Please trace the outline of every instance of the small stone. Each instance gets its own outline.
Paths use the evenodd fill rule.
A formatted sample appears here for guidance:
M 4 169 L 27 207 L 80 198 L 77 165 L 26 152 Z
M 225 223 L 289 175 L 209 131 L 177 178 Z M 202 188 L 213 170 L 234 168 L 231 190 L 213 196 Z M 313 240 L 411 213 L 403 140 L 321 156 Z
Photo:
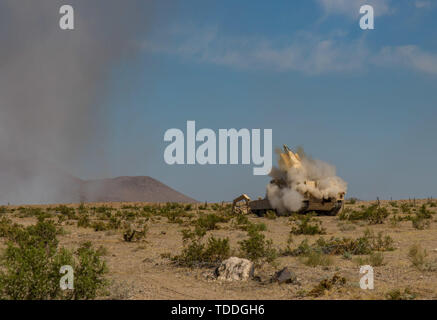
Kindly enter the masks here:
M 287 267 L 286 267 L 276 272 L 272 279 L 272 282 L 278 282 L 279 284 L 286 283 L 294 283 L 297 281 L 297 277 L 296 276 L 293 272 L 289 271 Z

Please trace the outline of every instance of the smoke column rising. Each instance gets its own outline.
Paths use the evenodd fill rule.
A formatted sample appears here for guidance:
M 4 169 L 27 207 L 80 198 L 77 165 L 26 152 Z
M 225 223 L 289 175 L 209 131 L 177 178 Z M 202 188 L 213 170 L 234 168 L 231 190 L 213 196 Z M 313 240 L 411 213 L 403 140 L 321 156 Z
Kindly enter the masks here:
M 105 130 L 105 113 L 100 103 L 105 95 L 105 82 L 113 67 L 125 57 L 136 53 L 138 47 L 134 44 L 139 32 L 145 33 L 146 15 L 139 9 L 145 6 L 138 1 L 69 1 L 75 12 L 75 30 L 66 31 L 59 28 L 59 8 L 65 2 L 49 0 L 2 0 L 0 5 L 0 203 L 38 203 L 78 201 L 71 196 L 76 193 L 79 180 L 67 174 L 71 167 L 80 167 L 86 157 L 86 153 L 91 151 L 97 132 Z
M 288 211 L 294 212 L 299 210 L 302 206 L 303 196 L 306 192 L 313 197 L 319 199 L 327 199 L 331 197 L 335 197 L 341 192 L 347 193 L 347 183 L 336 175 L 336 168 L 329 164 L 320 160 L 314 159 L 304 154 L 303 150 L 299 150 L 298 153 L 300 157 L 301 161 L 294 166 L 288 168 L 279 160 L 279 168 L 274 167 L 269 175 L 274 179 L 286 181 L 286 187 L 280 187 L 275 184 L 269 183 L 267 186 L 267 196 L 273 208 L 277 209 L 280 213 Z M 316 181 L 315 184 L 308 183 L 308 181 Z

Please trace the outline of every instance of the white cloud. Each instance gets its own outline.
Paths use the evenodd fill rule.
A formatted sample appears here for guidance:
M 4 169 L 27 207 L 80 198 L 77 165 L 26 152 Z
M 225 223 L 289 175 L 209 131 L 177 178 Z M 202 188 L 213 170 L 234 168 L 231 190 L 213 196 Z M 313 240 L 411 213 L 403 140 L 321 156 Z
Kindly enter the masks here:
M 349 17 L 354 18 L 359 16 L 359 8 L 363 5 L 372 5 L 374 9 L 375 16 L 380 16 L 392 13 L 390 6 L 390 0 L 316 0 L 322 7 L 326 14 L 335 15 L 344 15 Z
M 421 72 L 426 73 L 433 74 L 437 75 L 437 54 L 430 53 L 423 50 L 417 46 L 411 45 L 404 45 L 406 46 L 387 47 L 383 48 L 380 53 L 376 58 L 376 63 L 379 64 L 389 65 L 399 67 L 405 67 Z
M 361 69 L 361 61 L 366 54 L 367 50 L 359 41 L 344 44 L 335 37 L 327 39 L 314 36 L 308 33 L 302 33 L 292 39 L 284 38 L 272 40 L 258 37 L 229 37 L 221 36 L 216 29 L 209 29 L 199 32 L 178 32 L 175 40 L 175 34 L 170 34 L 161 38 L 166 40 L 156 43 L 149 42 L 143 46 L 148 51 L 174 53 L 183 57 L 196 60 L 200 62 L 206 62 L 243 69 L 247 68 L 256 69 L 268 69 L 276 71 L 299 71 L 309 74 L 316 74 L 332 72 L 347 72 Z
M 421 0 L 416 0 L 415 3 L 416 8 L 426 8 L 431 6 L 431 1 Z
M 370 51 L 365 41 L 365 37 L 354 41 L 347 40 L 344 34 L 338 33 L 323 37 L 307 33 L 298 33 L 292 38 L 279 38 L 271 39 L 256 37 L 233 37 L 221 35 L 216 28 L 198 29 L 179 29 L 162 36 L 159 41 L 151 41 L 144 44 L 144 49 L 151 52 L 172 54 L 201 63 L 210 63 L 240 69 L 259 69 L 282 72 L 296 71 L 311 75 L 329 73 L 342 73 L 363 72 L 370 66 L 377 66 L 381 68 L 398 67 L 408 68 L 424 73 L 437 74 L 437 55 L 423 50 L 416 46 L 411 45 L 387 47 Z

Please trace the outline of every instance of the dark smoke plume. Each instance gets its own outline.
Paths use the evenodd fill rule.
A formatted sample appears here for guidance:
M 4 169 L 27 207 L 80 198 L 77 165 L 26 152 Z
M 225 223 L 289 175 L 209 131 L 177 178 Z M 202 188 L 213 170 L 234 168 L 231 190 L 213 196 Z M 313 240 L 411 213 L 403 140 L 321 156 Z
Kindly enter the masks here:
M 77 196 L 78 180 L 68 174 L 70 168 L 80 166 L 79 162 L 86 159 L 86 154 L 90 153 L 97 133 L 105 130 L 105 113 L 101 102 L 105 95 L 105 84 L 112 70 L 121 60 L 136 53 L 138 36 L 144 33 L 149 12 L 140 12 L 144 5 L 144 1 L 67 1 L 75 9 L 75 31 L 66 31 L 59 28 L 59 8 L 66 2 L 53 0 L 1 0 L 0 6 L 0 204 L 13 203 L 45 203 L 78 201 Z

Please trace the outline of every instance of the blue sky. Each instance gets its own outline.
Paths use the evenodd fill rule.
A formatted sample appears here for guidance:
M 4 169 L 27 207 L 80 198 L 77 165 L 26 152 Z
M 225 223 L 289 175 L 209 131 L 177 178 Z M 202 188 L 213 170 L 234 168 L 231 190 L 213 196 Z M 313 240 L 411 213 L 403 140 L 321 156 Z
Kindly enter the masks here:
M 153 12 L 147 14 L 150 21 L 144 30 L 138 30 L 137 44 L 140 55 L 121 61 L 112 71 L 107 83 L 108 94 L 102 103 L 108 118 L 107 140 L 100 147 L 105 155 L 106 165 L 90 163 L 87 169 L 76 173 L 83 178 L 97 178 L 124 175 L 149 175 L 196 199 L 212 201 L 230 200 L 241 193 L 246 193 L 253 197 L 264 196 L 268 177 L 252 176 L 252 165 L 205 166 L 167 165 L 162 157 L 167 144 L 163 140 L 164 132 L 171 127 L 185 130 L 186 120 L 195 120 L 198 128 L 273 128 L 273 146 L 303 146 L 307 153 L 336 166 L 338 175 L 348 182 L 348 196 L 362 199 L 424 197 L 437 196 L 437 127 L 437 1 L 374 0 L 297 0 L 293 1 L 163 1 L 153 4 Z M 359 27 L 359 6 L 366 3 L 373 4 L 375 9 L 375 30 L 362 31 Z

